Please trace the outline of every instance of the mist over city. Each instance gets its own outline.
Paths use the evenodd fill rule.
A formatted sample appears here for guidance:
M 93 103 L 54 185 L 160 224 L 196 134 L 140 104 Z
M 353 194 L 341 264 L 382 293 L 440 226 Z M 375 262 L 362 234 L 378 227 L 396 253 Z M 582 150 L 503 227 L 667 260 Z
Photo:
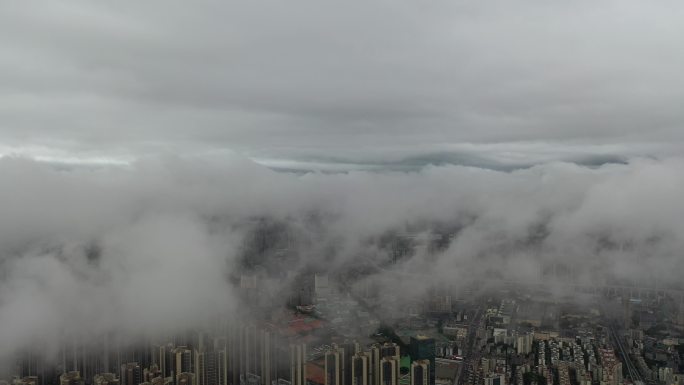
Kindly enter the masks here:
M 212 2 L 7 2 L 0 5 L 0 349 L 0 385 L 684 385 L 684 146 L 683 5 L 673 1 L 647 3 L 634 1 L 547 3 L 536 1 L 371 2 L 362 3 L 301 1 L 232 3 Z

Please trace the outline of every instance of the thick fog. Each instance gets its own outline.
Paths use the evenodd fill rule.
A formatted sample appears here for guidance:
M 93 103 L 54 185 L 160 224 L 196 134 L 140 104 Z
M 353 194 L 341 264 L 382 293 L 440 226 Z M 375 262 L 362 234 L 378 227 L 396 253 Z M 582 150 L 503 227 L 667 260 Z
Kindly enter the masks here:
M 570 270 L 575 281 L 605 282 L 616 279 L 658 282 L 663 286 L 680 282 L 684 241 L 684 206 L 679 202 L 684 194 L 684 160 L 677 158 L 658 160 L 636 158 L 625 164 L 607 164 L 594 169 L 569 163 L 551 163 L 510 172 L 455 166 L 427 167 L 418 172 L 356 172 L 333 174 L 283 174 L 237 157 L 223 163 L 187 158 L 154 158 L 123 166 L 65 168 L 21 158 L 0 158 L 0 270 L 0 345 L 4 354 L 30 341 L 56 342 L 64 333 L 118 331 L 134 334 L 199 325 L 219 313 L 230 314 L 236 312 L 240 274 L 258 271 L 266 277 L 277 258 L 267 252 L 247 254 L 245 238 L 257 223 L 267 221 L 286 228 L 295 260 L 286 270 L 343 271 L 352 261 L 363 267 L 364 273 L 379 276 L 377 282 L 388 282 L 382 294 L 403 290 L 418 295 L 431 286 L 480 280 L 488 282 L 544 280 L 544 269 L 555 264 Z M 394 260 L 382 240 L 392 233 L 425 236 L 436 233 L 451 235 L 438 248 L 418 247 Z M 394 285 L 392 277 L 414 273 L 411 285 Z M 288 285 L 287 277 L 269 285 Z

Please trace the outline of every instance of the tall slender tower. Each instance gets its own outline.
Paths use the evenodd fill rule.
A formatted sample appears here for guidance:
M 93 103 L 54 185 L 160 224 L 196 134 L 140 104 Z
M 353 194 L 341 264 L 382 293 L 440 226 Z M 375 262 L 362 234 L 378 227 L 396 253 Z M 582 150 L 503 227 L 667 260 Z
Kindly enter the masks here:
M 246 325 L 241 329 L 239 351 L 240 356 L 239 373 L 242 375 L 252 374 L 256 376 L 259 372 L 261 361 L 258 354 L 257 330 L 255 325 Z
M 382 358 L 391 358 L 400 361 L 400 347 L 394 343 L 385 343 L 382 345 L 374 344 L 369 353 L 370 376 L 372 385 L 381 385 L 381 374 L 382 370 L 381 365 Z
M 411 367 L 411 371 L 410 375 L 411 381 L 411 385 L 428 385 L 430 380 L 430 373 L 429 369 L 430 363 L 428 360 L 418 360 L 412 362 Z
M 306 344 L 299 344 L 290 346 L 291 370 L 291 385 L 306 385 Z M 326 361 L 327 363 L 327 356 Z
M 435 385 L 435 339 L 419 335 L 419 336 L 410 338 L 410 355 L 412 360 L 428 360 L 430 363 L 429 367 L 430 375 L 430 380 L 429 385 Z
M 343 356 L 342 379 L 342 383 L 346 385 L 351 383 L 352 373 L 352 364 L 351 366 L 352 358 L 360 347 L 357 343 L 350 341 L 346 341 L 340 346 L 343 350 Z
M 375 343 L 371 348 L 369 353 L 370 357 L 370 369 L 371 385 L 380 385 L 380 362 L 382 358 L 380 346 Z
M 352 377 L 351 385 L 372 385 L 371 366 L 370 367 L 371 359 L 371 353 L 357 352 L 352 358 L 351 362 L 352 374 L 351 379 Z
M 192 356 L 193 351 L 184 346 L 176 348 L 172 350 L 173 357 L 172 364 L 172 369 L 174 378 L 177 379 L 179 374 L 184 373 L 194 373 L 194 364 Z
M 332 349 L 325 353 L 325 385 L 346 385 L 341 381 L 343 380 L 344 362 L 344 349 L 341 348 L 333 344 Z
M 139 364 L 135 362 L 124 364 L 121 367 L 120 381 L 121 385 L 138 385 L 143 382 L 142 379 L 142 370 Z
M 201 351 L 195 350 L 195 372 L 197 385 L 219 385 L 219 357 L 217 352 L 213 351 Z
M 274 333 L 270 330 L 266 329 L 259 332 L 260 338 L 259 344 L 260 350 L 260 373 L 262 385 L 271 385 L 272 380 L 277 380 L 276 367 L 273 363 L 274 358 L 273 356 L 276 348 L 275 343 L 275 338 Z
M 381 359 L 380 382 L 381 385 L 399 385 L 399 379 L 400 361 L 393 357 L 385 357 Z

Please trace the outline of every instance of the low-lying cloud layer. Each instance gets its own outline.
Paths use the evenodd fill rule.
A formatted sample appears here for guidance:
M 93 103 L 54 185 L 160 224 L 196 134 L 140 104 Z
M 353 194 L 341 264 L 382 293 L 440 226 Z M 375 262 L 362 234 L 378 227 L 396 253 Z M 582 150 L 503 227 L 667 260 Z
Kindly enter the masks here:
M 130 166 L 64 169 L 25 159 L 1 158 L 0 178 L 5 181 L 0 196 L 0 344 L 6 352 L 32 340 L 56 341 L 63 333 L 119 330 L 134 333 L 199 324 L 217 313 L 230 313 L 238 301 L 234 283 L 241 270 L 254 265 L 268 274 L 270 264 L 278 263 L 268 251 L 249 255 L 247 238 L 254 224 L 266 220 L 286 229 L 294 261 L 288 265 L 295 271 L 305 269 L 343 271 L 350 261 L 360 261 L 366 272 L 390 278 L 399 273 L 428 274 L 430 279 L 412 281 L 411 292 L 421 293 L 430 286 L 457 282 L 543 279 L 543 270 L 554 263 L 568 269 L 577 281 L 605 282 L 609 279 L 656 280 L 662 285 L 676 285 L 681 279 L 684 243 L 684 205 L 679 204 L 684 193 L 683 160 L 677 157 L 662 160 L 638 159 L 591 168 L 569 163 L 551 163 L 510 172 L 455 166 L 427 167 L 418 172 L 362 172 L 299 175 L 275 172 L 240 157 L 221 164 L 193 159 L 149 159 Z M 392 252 L 383 242 L 389 234 L 408 233 L 425 237 L 430 233 L 448 234 L 452 237 L 433 250 L 418 248 L 391 264 Z M 387 293 L 401 290 L 388 281 Z

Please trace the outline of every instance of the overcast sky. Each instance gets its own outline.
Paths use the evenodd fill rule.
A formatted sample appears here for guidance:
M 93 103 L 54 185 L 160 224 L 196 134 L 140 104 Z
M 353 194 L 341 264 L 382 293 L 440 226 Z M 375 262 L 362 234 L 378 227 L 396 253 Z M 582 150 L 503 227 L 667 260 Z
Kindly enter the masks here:
M 0 153 L 24 155 L 59 162 L 128 162 L 146 154 L 169 153 L 214 156 L 237 152 L 274 167 L 293 168 L 338 167 L 342 169 L 442 162 L 500 167 L 526 165 L 559 159 L 591 164 L 619 160 L 638 155 L 661 157 L 679 153 L 684 135 L 684 93 L 683 6 L 680 1 L 452 1 L 408 2 L 375 0 L 359 2 L 282 1 L 274 2 L 172 1 L 116 2 L 75 1 L 34 3 L 7 0 L 0 7 Z

